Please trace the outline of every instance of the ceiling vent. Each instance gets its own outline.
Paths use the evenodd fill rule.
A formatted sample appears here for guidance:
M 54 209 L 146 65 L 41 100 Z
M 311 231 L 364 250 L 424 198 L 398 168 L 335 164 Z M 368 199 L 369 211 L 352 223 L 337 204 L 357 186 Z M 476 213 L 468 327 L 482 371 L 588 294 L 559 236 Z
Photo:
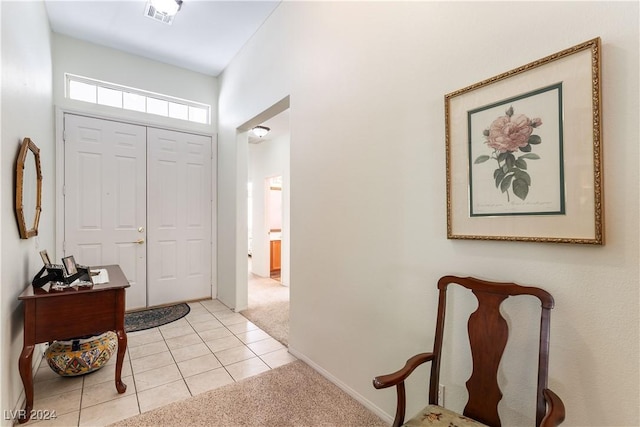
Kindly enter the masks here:
M 175 16 L 159 10 L 153 5 L 151 1 L 147 1 L 145 8 L 145 16 L 168 25 L 171 25 L 173 21 Z

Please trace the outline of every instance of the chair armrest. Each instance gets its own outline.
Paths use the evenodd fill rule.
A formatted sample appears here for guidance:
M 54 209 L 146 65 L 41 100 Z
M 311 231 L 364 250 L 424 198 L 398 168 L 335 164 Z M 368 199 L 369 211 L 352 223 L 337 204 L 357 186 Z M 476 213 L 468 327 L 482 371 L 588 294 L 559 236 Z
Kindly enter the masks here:
M 373 383 L 374 388 L 379 389 L 386 388 L 395 385 L 397 389 L 397 401 L 396 414 L 393 422 L 392 427 L 398 427 L 403 425 L 406 407 L 406 399 L 404 381 L 418 366 L 428 361 L 432 361 L 434 357 L 433 353 L 422 353 L 409 358 L 404 367 L 393 373 L 376 377 L 374 378 Z
M 404 367 L 393 373 L 375 377 L 373 381 L 373 386 L 377 389 L 385 388 L 402 383 L 419 365 L 432 360 L 434 356 L 433 353 L 421 353 L 408 359 Z
M 555 427 L 559 425 L 564 421 L 565 417 L 565 408 L 563 403 L 561 399 L 554 392 L 549 389 L 544 389 L 543 393 L 547 406 L 547 411 L 545 416 L 541 422 L 540 427 Z

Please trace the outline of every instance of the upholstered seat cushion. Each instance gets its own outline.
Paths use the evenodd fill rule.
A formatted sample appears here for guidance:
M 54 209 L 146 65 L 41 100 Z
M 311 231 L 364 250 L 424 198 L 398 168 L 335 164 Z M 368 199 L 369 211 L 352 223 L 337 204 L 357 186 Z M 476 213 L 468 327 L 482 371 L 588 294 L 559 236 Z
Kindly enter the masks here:
M 437 405 L 428 405 L 415 416 L 403 425 L 409 427 L 434 426 L 461 427 L 486 427 L 486 425 L 478 422 Z

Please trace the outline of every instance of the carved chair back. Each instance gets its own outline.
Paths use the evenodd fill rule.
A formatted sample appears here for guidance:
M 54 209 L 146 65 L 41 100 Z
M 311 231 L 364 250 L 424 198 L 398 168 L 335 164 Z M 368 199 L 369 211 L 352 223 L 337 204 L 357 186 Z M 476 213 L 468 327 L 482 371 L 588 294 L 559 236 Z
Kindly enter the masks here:
M 512 283 L 502 283 L 485 281 L 473 278 L 463 278 L 451 276 L 445 276 L 438 281 L 439 297 L 437 321 L 429 390 L 429 404 L 437 404 L 438 391 L 446 307 L 447 289 L 452 282 L 468 289 L 476 296 L 478 303 L 477 310 L 469 316 L 468 331 L 473 367 L 472 374 L 466 384 L 469 398 L 462 414 L 490 426 L 501 426 L 498 414 L 498 404 L 502 397 L 502 393 L 498 385 L 498 370 L 506 345 L 509 331 L 507 321 L 501 316 L 500 304 L 509 297 L 521 295 L 529 295 L 539 298 L 541 305 L 538 369 L 536 415 L 536 426 L 540 425 L 546 410 L 543 389 L 547 388 L 549 344 L 550 311 L 554 304 L 553 297 L 547 292 L 539 288 L 522 286 Z

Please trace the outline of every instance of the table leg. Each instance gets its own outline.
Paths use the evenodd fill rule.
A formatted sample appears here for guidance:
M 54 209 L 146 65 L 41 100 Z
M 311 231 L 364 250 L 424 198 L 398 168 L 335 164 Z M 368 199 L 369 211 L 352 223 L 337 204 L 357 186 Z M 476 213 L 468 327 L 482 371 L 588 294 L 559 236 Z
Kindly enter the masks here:
M 121 394 L 125 392 L 127 388 L 126 384 L 122 382 L 121 375 L 124 357 L 127 345 L 127 338 L 126 333 L 122 330 L 117 330 L 116 333 L 118 340 L 118 345 L 116 365 L 115 378 L 115 383 L 117 391 Z
M 26 399 L 24 412 L 20 413 L 19 420 L 21 424 L 29 421 L 33 407 L 33 402 L 34 394 L 33 389 L 32 358 L 35 345 L 25 345 L 21 353 L 19 360 L 19 370 L 25 392 Z

